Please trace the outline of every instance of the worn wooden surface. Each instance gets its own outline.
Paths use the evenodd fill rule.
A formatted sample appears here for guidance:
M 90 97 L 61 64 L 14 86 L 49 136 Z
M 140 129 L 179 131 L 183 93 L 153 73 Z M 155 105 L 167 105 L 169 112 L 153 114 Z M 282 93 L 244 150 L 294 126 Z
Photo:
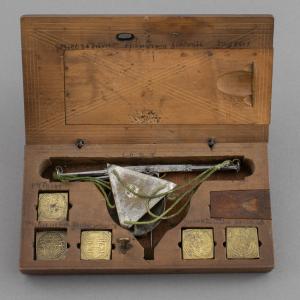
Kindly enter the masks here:
M 269 16 L 164 16 L 101 17 L 73 16 L 50 17 L 28 16 L 22 18 L 22 38 L 25 102 L 26 138 L 28 144 L 50 144 L 71 143 L 80 136 L 91 143 L 157 143 L 166 142 L 173 143 L 206 141 L 207 136 L 212 136 L 223 142 L 267 141 L 270 107 L 272 64 L 273 17 Z M 134 34 L 135 38 L 129 41 L 118 41 L 115 36 L 122 31 Z
M 73 145 L 26 145 L 25 160 L 24 195 L 20 268 L 23 272 L 40 273 L 71 273 L 78 272 L 113 273 L 136 272 L 144 273 L 155 272 L 234 272 L 269 271 L 273 266 L 272 220 L 263 218 L 233 219 L 212 218 L 210 214 L 210 192 L 240 190 L 269 190 L 267 155 L 267 143 L 220 143 L 212 150 L 204 143 L 198 144 L 185 144 L 174 148 L 174 144 L 140 145 L 88 145 L 79 150 Z M 145 251 L 143 247 L 148 245 L 145 240 L 138 241 L 130 232 L 116 224 L 112 219 L 108 211 L 104 200 L 97 189 L 92 183 L 76 182 L 70 184 L 50 181 L 41 175 L 45 169 L 51 165 L 51 158 L 65 159 L 67 166 L 70 158 L 85 161 L 118 161 L 122 163 L 130 163 L 136 159 L 143 163 L 164 162 L 169 162 L 171 157 L 174 161 L 180 162 L 209 160 L 213 157 L 224 157 L 239 156 L 249 160 L 255 168 L 254 173 L 242 179 L 236 174 L 236 179 L 227 180 L 222 178 L 205 182 L 194 195 L 190 206 L 184 218 L 173 223 L 164 224 L 155 234 L 154 239 L 158 241 L 154 250 L 154 260 L 144 260 Z M 223 244 L 225 240 L 225 229 L 229 226 L 236 226 L 257 227 L 260 241 L 260 258 L 252 260 L 226 260 L 226 249 Z M 57 261 L 42 261 L 34 260 L 34 236 L 35 230 L 40 229 L 58 228 L 67 230 L 67 241 L 70 246 L 67 250 L 66 260 Z M 214 228 L 215 258 L 207 260 L 183 260 L 181 246 L 181 231 L 185 228 Z M 45 191 L 68 191 L 71 206 L 68 221 L 53 224 L 38 222 L 36 207 L 38 199 L 38 192 Z M 90 229 L 111 230 L 113 247 L 111 261 L 80 261 L 80 250 L 77 246 L 80 241 L 80 231 Z M 130 248 L 125 255 L 120 249 L 120 242 L 121 238 L 129 238 Z
M 20 269 L 28 273 L 70 273 L 179 272 L 270 271 L 273 266 L 273 251 L 271 218 L 260 215 L 255 218 L 212 218 L 210 208 L 211 194 L 216 192 L 262 190 L 269 190 L 267 148 L 270 111 L 272 60 L 273 18 L 269 16 L 229 16 L 26 16 L 22 18 L 22 39 L 26 134 L 23 211 Z M 131 233 L 119 226 L 109 214 L 104 200 L 92 183 L 63 183 L 51 181 L 46 171 L 58 162 L 65 162 L 69 168 L 72 163 L 85 169 L 94 164 L 110 162 L 123 164 L 209 162 L 239 156 L 247 166 L 239 175 L 217 175 L 203 184 L 194 195 L 189 209 L 171 222 L 163 222 L 154 233 L 154 251 L 148 248 L 149 239 L 135 239 Z M 228 226 L 258 227 L 260 259 L 248 260 L 226 260 L 225 231 Z M 182 260 L 181 233 L 184 228 L 212 228 L 214 237 L 214 259 L 204 260 Z M 80 231 L 90 229 L 108 230 L 112 232 L 112 259 L 105 261 L 80 261 Z M 41 261 L 34 258 L 35 231 L 56 229 L 66 230 L 68 247 L 65 260 Z M 37 217 L 38 194 L 44 191 L 69 192 L 70 207 L 67 220 L 54 223 L 38 222 Z M 135 39 L 120 42 L 115 36 L 121 32 L 133 33 Z M 186 181 L 187 174 L 170 174 L 167 178 L 179 183 Z M 121 250 L 120 241 L 128 238 L 130 246 L 126 253 Z M 85 139 L 86 145 L 79 150 L 73 143 L 79 138 Z M 208 138 L 215 138 L 217 143 L 211 150 L 207 144 Z M 235 205 L 236 213 L 241 209 Z
M 194 124 L 269 124 L 269 107 L 271 69 L 265 66 L 270 66 L 272 58 L 270 50 L 266 55 L 265 50 L 241 49 L 230 50 L 218 49 L 211 50 L 201 49 L 98 49 L 92 50 L 66 51 L 65 56 L 65 81 L 66 125 L 109 125 L 156 124 L 165 125 Z
M 211 192 L 210 199 L 210 207 L 211 217 L 215 218 L 244 219 L 271 219 L 270 200 L 269 190 L 242 190 L 240 191 L 227 191 Z

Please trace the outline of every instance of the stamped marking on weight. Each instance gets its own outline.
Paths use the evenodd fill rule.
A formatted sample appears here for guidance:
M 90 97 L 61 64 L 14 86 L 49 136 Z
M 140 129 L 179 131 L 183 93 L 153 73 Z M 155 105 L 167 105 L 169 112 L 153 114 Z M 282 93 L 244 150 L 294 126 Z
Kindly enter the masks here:
M 111 256 L 111 232 L 109 231 L 83 231 L 81 234 L 81 259 L 84 260 L 110 260 Z
M 41 232 L 37 232 L 36 235 L 36 259 L 39 260 L 60 260 L 65 258 L 66 248 L 67 250 L 66 236 L 66 232 L 64 231 L 45 231 Z
M 38 221 L 64 221 L 67 219 L 68 207 L 68 193 L 64 192 L 57 193 L 53 193 L 49 192 L 50 193 L 40 193 L 39 195 L 38 210 Z
M 182 249 L 183 259 L 210 259 L 214 258 L 214 248 L 213 233 L 213 229 L 186 229 L 182 231 Z
M 257 229 L 256 227 L 227 227 L 226 230 L 227 259 L 252 259 L 259 258 L 259 245 Z

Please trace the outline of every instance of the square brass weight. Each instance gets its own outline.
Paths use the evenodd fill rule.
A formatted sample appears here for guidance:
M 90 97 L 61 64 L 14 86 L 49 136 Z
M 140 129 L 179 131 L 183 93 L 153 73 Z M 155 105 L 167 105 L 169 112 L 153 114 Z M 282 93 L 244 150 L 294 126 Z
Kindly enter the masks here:
M 68 193 L 64 192 L 48 192 L 46 193 L 41 193 L 39 194 L 38 205 L 38 221 L 56 221 L 54 222 L 60 221 L 64 221 L 67 219 L 68 209 Z
M 37 261 L 38 260 L 61 260 L 65 258 L 67 248 L 66 237 L 66 231 L 62 231 L 56 230 L 58 231 L 45 231 L 37 232 L 36 235 L 35 252 Z
M 259 258 L 259 245 L 257 227 L 227 227 L 226 230 L 226 250 L 228 259 L 252 259 Z
M 110 260 L 111 256 L 111 232 L 109 231 L 82 231 L 81 234 L 81 248 L 80 246 L 81 258 L 83 260 Z
M 210 259 L 214 258 L 214 248 L 213 233 L 213 229 L 202 229 L 184 229 L 182 232 L 182 249 L 183 259 Z

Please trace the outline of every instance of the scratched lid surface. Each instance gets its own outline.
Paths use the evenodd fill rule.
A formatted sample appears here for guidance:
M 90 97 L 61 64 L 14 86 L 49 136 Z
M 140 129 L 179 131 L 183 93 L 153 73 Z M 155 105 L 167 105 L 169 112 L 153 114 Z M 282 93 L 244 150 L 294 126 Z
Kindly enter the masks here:
M 72 143 L 78 138 L 83 138 L 90 143 L 144 143 L 191 142 L 205 140 L 209 136 L 217 137 L 221 141 L 258 141 L 267 140 L 268 125 L 270 121 L 270 105 L 272 76 L 273 36 L 273 18 L 269 16 L 259 16 L 26 16 L 22 18 L 22 43 L 25 101 L 26 141 L 30 144 L 49 144 Z

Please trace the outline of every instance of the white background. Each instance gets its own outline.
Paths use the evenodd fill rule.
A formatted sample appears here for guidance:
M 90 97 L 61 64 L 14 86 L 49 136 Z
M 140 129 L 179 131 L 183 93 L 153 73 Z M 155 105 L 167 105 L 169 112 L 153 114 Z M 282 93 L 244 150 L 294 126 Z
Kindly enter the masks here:
M 299 195 L 300 183 L 299 171 L 300 165 L 300 98 L 300 63 L 299 56 L 300 40 L 299 36 L 300 20 L 300 2 L 289 0 L 270 1 L 266 0 L 209 0 L 205 1 L 181 0 L 176 1 L 116 0 L 107 1 L 101 0 L 0 0 L 0 35 L 1 39 L 0 56 L 0 277 L 0 299 L 7 299 L 165 299 L 223 299 L 300 299 L 300 199 Z M 112 276 L 27 276 L 18 272 L 22 184 L 24 132 L 24 118 L 19 19 L 22 14 L 34 14 L 75 13 L 112 14 L 116 13 L 131 14 L 248 13 L 272 13 L 275 17 L 275 35 L 274 44 L 275 50 L 272 110 L 272 123 L 270 130 L 269 156 L 274 237 L 275 241 L 276 268 L 269 274 L 212 274 L 190 275 L 134 275 Z

